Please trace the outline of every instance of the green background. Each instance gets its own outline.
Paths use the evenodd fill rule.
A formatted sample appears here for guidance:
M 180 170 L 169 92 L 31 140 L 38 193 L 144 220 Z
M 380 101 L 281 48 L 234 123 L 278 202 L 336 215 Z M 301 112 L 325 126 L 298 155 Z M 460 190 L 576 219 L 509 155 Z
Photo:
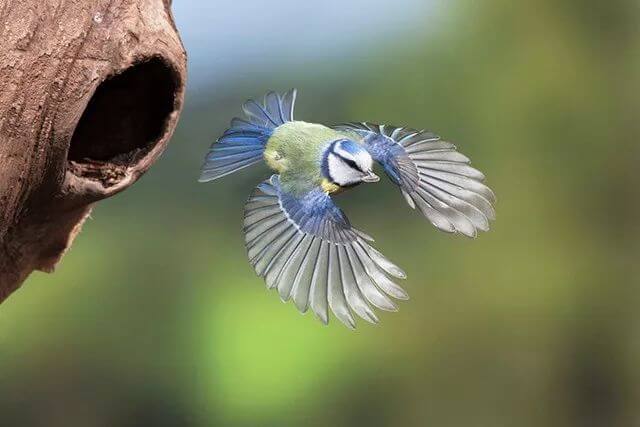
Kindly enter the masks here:
M 230 76 L 190 91 L 175 137 L 158 163 L 130 190 L 98 205 L 54 275 L 36 273 L 0 307 L 0 425 L 5 426 L 492 426 L 640 426 L 640 192 L 638 182 L 640 119 L 640 7 L 636 1 L 510 1 L 488 0 L 442 3 L 436 31 L 408 31 L 337 59 L 309 66 L 303 61 Z M 497 218 L 491 231 L 474 240 L 442 234 L 410 208 L 389 182 L 359 187 L 337 200 L 357 227 L 376 237 L 378 248 L 407 271 L 408 279 L 402 284 L 412 297 L 395 313 L 383 313 L 377 327 L 361 322 L 354 333 L 333 319 L 327 328 L 268 291 L 246 261 L 241 232 L 242 207 L 250 191 L 269 172 L 262 165 L 208 185 L 195 183 L 204 153 L 246 98 L 295 86 L 299 89 L 297 118 L 326 123 L 361 119 L 430 129 L 453 141 L 485 175 L 498 197 Z

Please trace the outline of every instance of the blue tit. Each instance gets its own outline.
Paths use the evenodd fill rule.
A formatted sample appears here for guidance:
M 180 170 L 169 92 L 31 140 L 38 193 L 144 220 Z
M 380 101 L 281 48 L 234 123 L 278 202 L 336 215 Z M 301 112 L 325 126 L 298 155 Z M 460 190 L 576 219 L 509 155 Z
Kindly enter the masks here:
M 234 118 L 229 128 L 211 147 L 206 156 L 200 182 L 212 181 L 262 161 L 276 172 L 252 192 L 244 208 L 244 237 L 249 260 L 258 275 L 264 278 L 269 289 L 276 289 L 283 301 L 291 300 L 303 314 L 310 308 L 323 323 L 329 323 L 329 310 L 350 329 L 355 327 L 354 313 L 373 324 L 379 320 L 371 307 L 394 312 L 398 308 L 392 299 L 406 300 L 409 296 L 393 279 L 406 279 L 405 272 L 371 246 L 372 238 L 352 225 L 342 210 L 335 205 L 332 195 L 363 183 L 373 183 L 380 180 L 373 170 L 374 161 L 378 163 L 392 182 L 398 186 L 407 203 L 418 210 L 437 228 L 443 231 L 475 237 L 478 230 L 488 231 L 490 220 L 495 219 L 495 194 L 483 183 L 484 175 L 469 165 L 469 159 L 457 151 L 454 145 L 427 131 L 368 123 L 349 123 L 331 127 L 294 120 L 295 89 L 282 94 L 271 92 L 266 94 L 262 103 L 250 100 L 243 105 L 244 118 Z

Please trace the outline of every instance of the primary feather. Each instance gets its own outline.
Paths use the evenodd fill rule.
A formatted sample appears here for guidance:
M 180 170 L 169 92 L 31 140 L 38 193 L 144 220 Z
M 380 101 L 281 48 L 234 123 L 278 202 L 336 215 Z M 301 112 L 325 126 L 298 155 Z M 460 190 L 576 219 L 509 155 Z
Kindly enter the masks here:
M 438 229 L 453 233 L 458 232 L 469 237 L 476 237 L 477 230 L 488 231 L 489 221 L 495 219 L 495 212 L 492 205 L 495 201 L 495 194 L 483 183 L 484 175 L 469 165 L 470 161 L 467 157 L 456 151 L 456 147 L 433 133 L 404 128 L 366 123 L 350 123 L 343 125 L 335 126 L 349 134 L 356 134 L 376 161 L 380 163 L 393 182 L 399 186 L 410 206 L 417 207 Z
M 478 230 L 486 231 L 494 217 L 495 194 L 483 183 L 484 175 L 469 165 L 469 159 L 457 151 L 454 145 L 429 132 L 367 123 L 350 123 L 333 127 L 293 120 L 296 90 L 283 94 L 268 92 L 261 103 L 249 99 L 243 106 L 244 118 L 233 118 L 230 127 L 211 148 L 205 160 L 201 181 L 216 179 L 264 160 L 277 174 L 260 184 L 252 193 L 245 206 L 244 231 L 248 257 L 257 274 L 265 279 L 268 288 L 276 290 L 283 301 L 292 300 L 301 313 L 311 309 L 323 323 L 329 322 L 329 310 L 350 329 L 355 327 L 354 313 L 373 324 L 379 321 L 371 306 L 388 311 L 398 310 L 391 298 L 408 299 L 408 294 L 390 278 L 405 279 L 405 273 L 369 244 L 374 239 L 352 227 L 346 216 L 333 202 L 330 195 L 363 182 L 375 182 L 378 178 L 371 170 L 372 159 L 378 162 L 392 181 L 399 187 L 408 205 L 415 207 L 439 229 L 475 237 Z
M 246 203 L 244 221 L 245 241 L 249 258 L 257 274 L 265 278 L 268 287 L 277 289 L 283 302 L 292 298 L 297 308 L 304 313 L 310 306 L 321 322 L 328 323 L 328 307 L 344 323 L 351 328 L 356 327 L 350 309 L 366 320 L 374 323 L 378 321 L 369 304 L 385 310 L 396 310 L 395 306 L 387 295 L 402 299 L 408 298 L 406 292 L 388 278 L 386 274 L 404 279 L 405 275 L 401 270 L 373 248 L 352 227 L 344 214 L 319 187 L 302 195 L 294 195 L 283 190 L 278 176 L 274 175 L 271 179 L 258 186 Z

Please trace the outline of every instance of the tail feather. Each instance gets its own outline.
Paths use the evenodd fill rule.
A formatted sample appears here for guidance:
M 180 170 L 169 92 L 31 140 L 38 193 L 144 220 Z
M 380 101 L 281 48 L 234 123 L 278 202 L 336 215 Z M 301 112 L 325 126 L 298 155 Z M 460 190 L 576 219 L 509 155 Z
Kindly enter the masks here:
M 247 101 L 243 106 L 244 118 L 234 118 L 231 122 L 231 126 L 211 147 L 206 156 L 199 182 L 212 181 L 257 163 L 261 161 L 266 144 L 274 129 L 288 121 L 293 121 L 293 113 L 297 91 L 293 89 L 282 95 L 274 92 L 267 93 L 262 104 L 252 100 Z

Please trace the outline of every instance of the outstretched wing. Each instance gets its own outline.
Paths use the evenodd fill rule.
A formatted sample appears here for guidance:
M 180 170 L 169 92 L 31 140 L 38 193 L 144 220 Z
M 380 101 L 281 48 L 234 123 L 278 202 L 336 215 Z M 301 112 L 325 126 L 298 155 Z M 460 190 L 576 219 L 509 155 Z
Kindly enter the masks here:
M 268 289 L 276 288 L 283 302 L 292 299 L 300 312 L 306 312 L 309 307 L 324 324 L 328 323 L 328 307 L 332 310 L 336 317 L 352 329 L 356 326 L 350 309 L 369 322 L 376 323 L 378 319 L 369 304 L 387 311 L 397 311 L 396 307 L 388 295 L 398 299 L 408 299 L 406 292 L 386 276 L 405 278 L 405 273 L 367 243 L 371 238 L 352 227 L 344 214 L 319 187 L 297 197 L 283 190 L 277 175 L 273 175 L 269 181 L 264 181 L 254 190 L 245 206 L 244 223 L 245 240 L 250 262 L 258 275 L 265 278 Z
M 365 146 L 375 160 L 380 163 L 391 180 L 399 186 L 409 205 L 413 208 L 417 207 L 438 229 L 448 232 L 459 232 L 470 237 L 475 237 L 478 230 L 485 231 L 489 230 L 489 221 L 495 219 L 495 212 L 493 207 L 495 196 L 491 189 L 482 183 L 484 175 L 469 165 L 470 161 L 467 157 L 456 151 L 456 147 L 433 133 L 404 128 L 366 123 L 349 123 L 334 127 L 339 130 L 358 133 L 363 139 Z
M 265 94 L 262 104 L 252 99 L 245 102 L 242 108 L 246 118 L 234 118 L 231 122 L 231 126 L 225 132 L 211 147 L 206 156 L 199 182 L 205 182 L 215 180 L 262 161 L 265 147 L 274 129 L 283 124 L 293 120 L 293 114 L 297 91 L 292 89 L 282 95 L 272 91 Z

